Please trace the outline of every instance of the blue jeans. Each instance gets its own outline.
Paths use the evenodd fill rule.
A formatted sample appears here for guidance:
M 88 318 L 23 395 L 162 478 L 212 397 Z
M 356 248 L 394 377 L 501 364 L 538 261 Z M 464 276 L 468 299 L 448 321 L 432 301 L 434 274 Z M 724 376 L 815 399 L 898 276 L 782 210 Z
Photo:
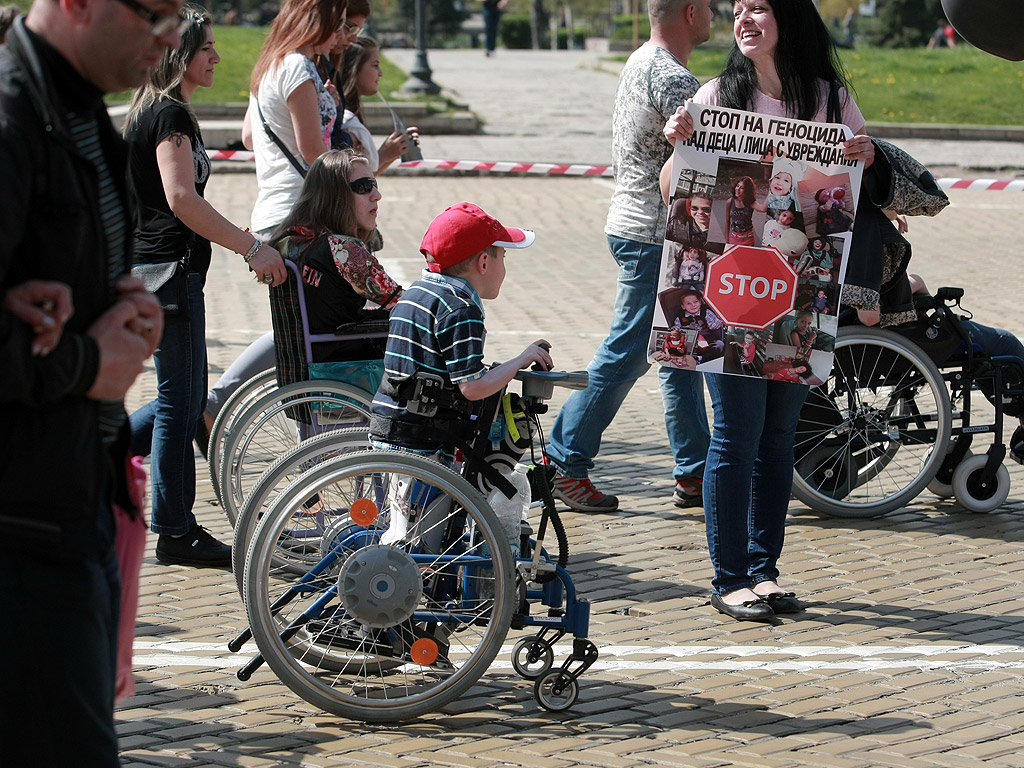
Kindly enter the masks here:
M 650 369 L 647 357 L 661 262 L 662 247 L 608 235 L 609 248 L 620 268 L 612 327 L 588 367 L 589 385 L 585 390 L 572 392 L 559 414 L 549 437 L 547 453 L 562 475 L 575 478 L 586 478 L 600 449 L 601 437 L 636 381 Z M 703 376 L 697 372 L 662 367 L 659 373 L 667 430 L 675 462 L 674 477 L 678 479 L 702 475 L 709 445 L 709 431 L 704 403 Z
M 154 357 L 158 385 L 157 398 L 130 415 L 133 455 L 151 455 L 152 505 L 152 531 L 157 534 L 184 535 L 197 524 L 192 510 L 196 492 L 196 473 L 195 454 L 192 444 L 198 420 L 203 411 L 207 390 L 207 355 L 205 333 L 205 307 L 202 276 L 190 271 L 187 277 L 188 307 L 183 314 L 166 317 L 163 337 Z
M 497 7 L 489 7 L 486 3 L 482 10 L 485 29 L 485 47 L 487 51 L 494 51 L 496 47 L 497 34 L 500 20 L 501 12 Z
M 961 321 L 973 343 L 979 347 L 989 356 L 1006 356 L 1015 357 L 1024 361 L 1024 344 L 1013 334 L 1006 330 L 982 325 L 972 321 Z
M 786 518 L 792 484 L 795 432 L 800 412 L 809 388 L 799 384 L 769 381 L 736 375 L 711 375 L 706 379 L 714 410 L 714 428 L 705 470 L 703 490 L 708 546 L 715 574 L 712 584 L 716 593 L 724 594 L 765 581 L 776 581 L 779 575 L 777 564 L 783 547 Z
M 961 321 L 974 345 L 981 349 L 983 353 L 991 357 L 1005 357 L 1016 358 L 1024 366 L 1024 344 L 1012 333 L 1004 329 L 985 326 L 973 321 Z M 1024 425 L 1024 402 L 1003 403 L 1006 415 L 1021 418 Z M 990 402 L 994 402 L 994 388 L 991 380 L 981 379 L 978 383 L 979 388 Z M 1019 390 L 1019 384 L 1014 369 L 1007 367 L 1004 369 L 1004 386 L 1008 380 L 1014 388 Z

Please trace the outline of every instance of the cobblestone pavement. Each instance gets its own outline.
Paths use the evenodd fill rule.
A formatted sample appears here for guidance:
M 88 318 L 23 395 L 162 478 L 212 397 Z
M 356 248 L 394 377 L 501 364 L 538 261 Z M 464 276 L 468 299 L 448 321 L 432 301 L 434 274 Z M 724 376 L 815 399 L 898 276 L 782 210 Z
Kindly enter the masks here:
M 765 625 L 728 620 L 708 606 L 710 573 L 701 510 L 678 510 L 668 501 L 673 481 L 654 371 L 641 378 L 606 435 L 594 479 L 623 500 L 620 512 L 602 515 L 564 513 L 572 551 L 570 570 L 581 593 L 592 601 L 591 635 L 601 659 L 583 678 L 577 706 L 559 715 L 545 713 L 510 667 L 507 650 L 460 701 L 410 724 L 375 727 L 326 715 L 296 696 L 264 668 L 243 684 L 234 673 L 249 656 L 229 654 L 225 644 L 247 624 L 230 572 L 157 565 L 151 536 L 143 571 L 135 657 L 137 693 L 117 714 L 124 765 L 136 766 L 495 766 L 631 768 L 635 766 L 836 766 L 1024 766 L 1024 578 L 1024 470 L 1010 463 L 1011 498 L 995 513 L 975 516 L 925 493 L 906 508 L 877 520 L 833 520 L 792 503 L 781 581 L 811 603 L 807 613 Z M 559 367 L 584 368 L 610 325 L 616 274 L 602 234 L 611 185 L 601 178 L 383 177 L 380 226 L 387 239 L 382 261 L 406 285 L 423 264 L 416 247 L 427 222 L 447 203 L 471 199 L 508 222 L 537 230 L 536 246 L 509 256 L 509 278 L 488 312 L 488 356 L 504 360 L 541 335 L 550 341 Z M 499 72 L 523 65 L 514 53 L 502 51 L 492 61 L 430 52 L 436 80 L 456 82 L 498 137 L 475 137 L 480 159 L 608 162 L 607 136 L 571 134 L 574 124 L 597 127 L 611 75 L 546 92 L 558 106 L 545 110 L 526 100 L 556 65 L 545 59 L 514 77 Z M 955 191 L 950 208 L 935 219 L 912 221 L 913 267 L 933 285 L 962 285 L 976 319 L 1024 334 L 1019 292 L 1024 280 L 1015 242 L 1024 201 L 1020 193 Z M 211 379 L 270 324 L 266 292 L 249 277 L 239 258 L 216 249 L 207 292 Z M 208 198 L 232 220 L 246 223 L 256 191 L 253 175 L 220 172 L 209 181 Z M 230 541 L 231 531 L 201 464 L 196 516 L 220 538 Z M 154 395 L 152 365 L 129 396 L 133 408 Z M 942 146 L 951 165 L 980 166 L 953 156 L 978 147 Z M 490 104 L 478 88 L 481 78 L 492 78 Z M 1007 158 L 1022 147 L 1003 144 Z
M 811 601 L 807 614 L 765 625 L 730 621 L 708 606 L 710 571 L 700 510 L 678 510 L 668 501 L 672 477 L 654 372 L 641 379 L 608 432 L 594 479 L 622 499 L 622 511 L 608 515 L 564 514 L 573 553 L 570 569 L 581 593 L 593 601 L 591 636 L 602 654 L 599 663 L 583 677 L 579 704 L 559 716 L 540 711 L 527 684 L 514 675 L 505 652 L 462 700 L 419 721 L 397 726 L 370 726 L 325 715 L 293 694 L 265 669 L 243 684 L 233 675 L 243 658 L 229 653 L 224 644 L 247 624 L 230 572 L 158 565 L 150 546 L 143 572 L 136 646 L 137 696 L 123 704 L 117 716 L 125 765 L 170 766 L 378 765 L 401 766 L 720 766 L 935 766 L 1024 765 L 1024 600 L 1021 596 L 1024 494 L 1020 467 L 1009 465 L 1013 484 L 1007 505 L 990 515 L 971 515 L 926 493 L 905 509 L 878 520 L 837 520 L 809 512 L 794 501 L 783 562 L 784 584 Z M 382 180 L 381 227 L 388 237 L 383 261 L 406 282 L 416 276 L 422 261 L 415 250 L 423 227 L 442 204 L 469 198 L 508 221 L 537 229 L 537 245 L 509 257 L 509 279 L 488 313 L 488 356 L 502 360 L 541 334 L 550 340 L 559 366 L 583 368 L 609 326 L 616 273 L 601 236 L 610 185 L 602 179 L 407 177 Z M 934 285 L 961 284 L 978 319 L 1024 332 L 1016 287 L 1024 284 L 1012 242 L 1024 203 L 1019 193 L 953 192 L 953 205 L 936 219 L 912 221 L 916 268 Z M 265 292 L 248 277 L 240 259 L 218 250 L 208 283 L 209 341 L 213 378 L 269 323 Z M 244 221 L 255 191 L 249 174 L 214 174 L 207 193 L 234 221 Z M 215 534 L 230 541 L 229 526 L 202 471 L 196 514 Z M 154 378 L 150 367 L 130 396 L 134 407 L 153 395 Z

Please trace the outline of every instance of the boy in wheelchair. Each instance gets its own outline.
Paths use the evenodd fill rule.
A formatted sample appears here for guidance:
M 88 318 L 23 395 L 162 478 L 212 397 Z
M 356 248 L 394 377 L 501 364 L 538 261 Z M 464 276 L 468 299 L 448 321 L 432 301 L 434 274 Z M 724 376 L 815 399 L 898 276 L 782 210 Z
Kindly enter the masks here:
M 370 439 L 377 449 L 408 451 L 436 458 L 449 466 L 453 462 L 455 446 L 472 436 L 479 403 L 502 390 L 520 370 L 535 364 L 548 371 L 552 368 L 548 342 L 539 339 L 510 361 L 488 369 L 483 360 L 484 318 L 482 299 L 496 299 L 505 276 L 505 249 L 525 248 L 534 242 L 533 231 L 503 226 L 473 203 L 462 202 L 448 208 L 431 222 L 419 247 L 428 262 L 421 279 L 410 286 L 391 313 L 384 363 L 385 373 L 371 408 Z M 408 521 L 395 516 L 382 544 L 403 538 Z

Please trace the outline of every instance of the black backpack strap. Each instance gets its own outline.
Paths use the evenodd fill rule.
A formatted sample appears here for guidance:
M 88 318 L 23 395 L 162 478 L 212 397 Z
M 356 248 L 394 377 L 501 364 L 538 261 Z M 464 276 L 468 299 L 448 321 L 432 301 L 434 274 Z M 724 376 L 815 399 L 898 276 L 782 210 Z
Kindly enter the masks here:
M 257 96 L 255 100 L 257 108 L 258 115 L 267 136 L 271 139 L 293 166 L 302 178 L 306 178 L 307 170 L 296 158 L 269 126 L 264 117 Z

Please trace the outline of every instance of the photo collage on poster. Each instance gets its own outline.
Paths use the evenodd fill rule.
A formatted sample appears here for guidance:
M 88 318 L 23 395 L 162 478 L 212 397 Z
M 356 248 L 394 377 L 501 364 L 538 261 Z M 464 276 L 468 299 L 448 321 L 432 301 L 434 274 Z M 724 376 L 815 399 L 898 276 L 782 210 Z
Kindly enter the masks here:
M 821 384 L 831 371 L 841 289 L 846 270 L 861 173 L 861 165 L 841 161 L 841 143 L 849 132 L 844 128 L 690 104 L 695 126 L 716 125 L 676 148 L 663 259 L 648 358 L 659 365 L 811 384 Z M 745 302 L 758 304 L 751 311 L 737 302 L 746 287 Z M 748 275 L 724 271 L 742 262 Z M 700 119 L 704 110 L 714 111 L 714 118 Z M 735 260 L 742 251 L 744 262 Z

